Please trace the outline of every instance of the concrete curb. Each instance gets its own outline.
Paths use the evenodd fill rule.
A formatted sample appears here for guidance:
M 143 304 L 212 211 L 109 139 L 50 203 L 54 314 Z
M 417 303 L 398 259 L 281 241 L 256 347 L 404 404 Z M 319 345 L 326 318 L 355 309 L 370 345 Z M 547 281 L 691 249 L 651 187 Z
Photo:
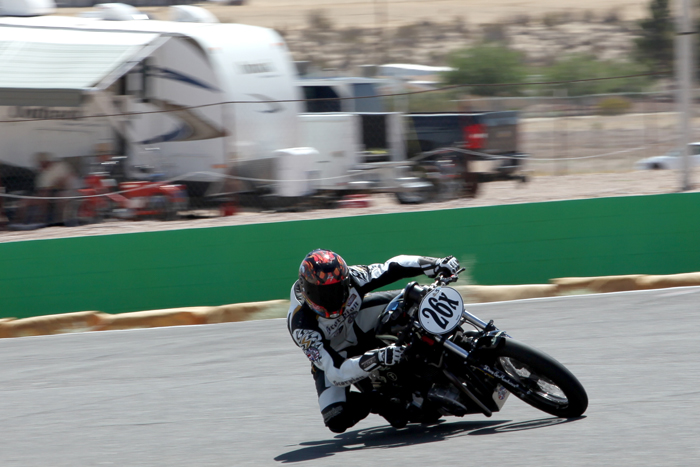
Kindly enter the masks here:
M 552 297 L 557 295 L 557 286 L 553 284 L 536 284 L 532 285 L 492 286 L 480 286 L 476 285 L 460 286 L 453 287 L 460 292 L 466 303 L 481 303 L 545 297 Z
M 96 329 L 103 325 L 111 316 L 94 310 L 80 312 L 51 315 L 33 317 L 16 320 L 11 318 L 0 320 L 0 337 L 21 337 L 76 332 L 82 332 Z
M 89 311 L 32 317 L 16 320 L 12 318 L 0 319 L 0 338 L 6 338 L 78 332 L 209 324 L 243 321 L 254 319 L 279 318 L 285 316 L 289 303 L 288 299 L 245 303 L 216 306 L 191 307 L 133 312 L 113 315 L 95 311 Z M 669 275 L 629 275 L 594 277 L 573 277 L 552 279 L 550 284 L 542 284 L 499 286 L 480 286 L 476 285 L 456 286 L 466 303 L 479 303 L 591 293 L 600 293 L 691 286 L 700 286 L 700 272 Z
M 592 293 L 601 293 L 622 291 L 641 290 L 688 286 L 696 286 L 700 285 L 700 272 L 687 273 L 670 275 L 628 275 L 593 277 L 565 278 L 554 279 L 549 281 L 557 286 L 558 294 L 564 294 L 571 291 L 582 290 Z
M 8 318 L 0 319 L 0 338 L 20 337 L 46 335 L 76 332 L 117 330 L 174 326 L 210 324 L 241 321 L 252 319 L 262 319 L 279 315 L 287 311 L 289 302 L 285 300 L 270 301 L 199 307 L 191 307 L 133 312 L 113 315 L 96 311 L 89 311 L 41 316 L 19 319 Z

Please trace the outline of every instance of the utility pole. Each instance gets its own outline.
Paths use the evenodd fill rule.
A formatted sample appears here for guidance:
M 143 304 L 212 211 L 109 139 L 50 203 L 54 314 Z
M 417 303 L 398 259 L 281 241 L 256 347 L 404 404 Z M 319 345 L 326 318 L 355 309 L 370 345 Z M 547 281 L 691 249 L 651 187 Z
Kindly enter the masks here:
M 377 66 L 384 64 L 386 58 L 388 18 L 388 0 L 374 0 L 375 26 L 377 30 L 376 55 L 375 59 Z M 383 11 L 379 10 L 383 5 Z
M 687 191 L 692 188 L 689 146 L 691 138 L 692 107 L 693 99 L 693 39 L 696 32 L 693 27 L 690 5 L 690 0 L 676 0 L 677 6 L 676 13 L 677 17 L 676 54 L 676 63 L 675 68 L 678 91 L 677 100 L 680 122 L 682 167 L 681 172 L 681 191 Z

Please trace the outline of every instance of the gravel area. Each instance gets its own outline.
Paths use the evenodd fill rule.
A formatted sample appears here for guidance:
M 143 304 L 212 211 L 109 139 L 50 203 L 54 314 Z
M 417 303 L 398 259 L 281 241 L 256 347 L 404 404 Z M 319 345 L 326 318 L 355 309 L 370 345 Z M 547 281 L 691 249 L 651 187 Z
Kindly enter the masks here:
M 442 202 L 413 205 L 400 205 L 391 194 L 379 194 L 372 196 L 369 207 L 329 209 L 300 212 L 252 212 L 242 211 L 232 216 L 220 217 L 213 213 L 200 213 L 200 218 L 173 221 L 134 221 L 110 220 L 103 223 L 76 227 L 50 227 L 29 231 L 0 231 L 0 242 L 7 242 L 95 235 L 103 235 L 196 228 L 204 228 L 272 222 L 279 222 L 375 214 L 475 207 L 575 199 L 658 194 L 678 192 L 681 185 L 680 173 L 672 171 L 637 171 L 622 173 L 607 173 L 532 177 L 528 183 L 509 181 L 482 184 L 478 196 L 472 199 L 458 199 Z M 690 180 L 699 180 L 700 169 L 696 169 Z M 700 191 L 699 184 L 691 191 Z

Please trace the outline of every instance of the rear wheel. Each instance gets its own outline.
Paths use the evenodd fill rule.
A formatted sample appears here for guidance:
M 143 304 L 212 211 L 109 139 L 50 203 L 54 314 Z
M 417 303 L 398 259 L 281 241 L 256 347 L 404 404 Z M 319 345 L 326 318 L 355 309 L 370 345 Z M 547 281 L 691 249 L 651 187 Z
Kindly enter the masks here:
M 495 350 L 495 365 L 525 387 L 524 391 L 511 390 L 514 395 L 532 406 L 547 413 L 561 417 L 578 417 L 586 411 L 588 404 L 588 398 L 585 390 L 576 377 L 560 363 L 548 355 L 524 344 L 507 339 L 504 346 Z

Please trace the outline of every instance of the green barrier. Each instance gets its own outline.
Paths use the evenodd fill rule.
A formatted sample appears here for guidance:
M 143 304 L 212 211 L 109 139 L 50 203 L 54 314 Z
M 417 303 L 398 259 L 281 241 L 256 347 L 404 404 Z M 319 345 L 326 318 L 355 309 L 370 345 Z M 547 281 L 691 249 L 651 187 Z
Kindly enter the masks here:
M 112 313 L 194 306 L 206 306 L 287 298 L 301 259 L 310 250 L 321 247 L 338 251 L 351 265 L 378 262 L 399 254 L 438 256 L 453 254 L 470 266 L 470 277 L 476 284 L 489 285 L 545 283 L 554 277 L 617 275 L 622 274 L 670 274 L 700 270 L 700 192 L 647 196 L 611 198 L 486 207 L 210 228 L 7 243 L 0 243 L 0 257 L 4 266 L 0 272 L 0 317 L 22 317 L 90 310 Z

